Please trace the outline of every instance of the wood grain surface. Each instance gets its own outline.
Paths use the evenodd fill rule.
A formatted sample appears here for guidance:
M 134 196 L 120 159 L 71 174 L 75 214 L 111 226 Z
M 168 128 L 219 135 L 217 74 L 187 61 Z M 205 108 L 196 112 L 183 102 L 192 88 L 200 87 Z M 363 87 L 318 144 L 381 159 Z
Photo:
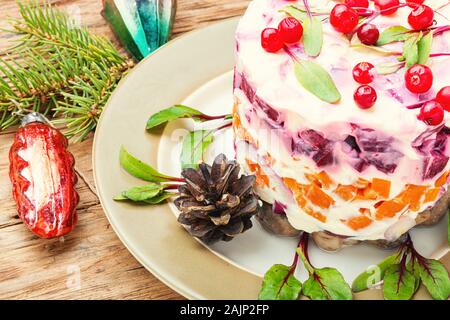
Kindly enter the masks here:
M 0 133 L 0 299 L 179 299 L 183 298 L 158 280 L 138 263 L 121 243 L 110 226 L 99 203 L 93 180 L 91 152 L 92 146 L 92 137 L 82 143 L 70 145 L 77 162 L 76 170 L 79 177 L 78 190 L 80 194 L 79 215 L 79 223 L 75 230 L 63 239 L 55 240 L 42 240 L 30 233 L 18 218 L 15 206 L 11 196 L 11 187 L 8 176 L 8 152 L 12 139 L 12 130 Z M 246 0 L 178 0 L 178 10 L 174 30 L 174 37 L 189 31 L 225 18 L 241 15 L 250 1 Z M 81 22 L 89 27 L 92 32 L 106 36 L 119 45 L 105 21 L 100 14 L 102 7 L 101 0 L 55 0 L 51 2 L 72 14 L 81 16 Z M 5 27 L 7 18 L 19 16 L 15 0 L 0 0 L 0 28 Z M 0 30 L 0 52 L 9 46 L 9 35 Z

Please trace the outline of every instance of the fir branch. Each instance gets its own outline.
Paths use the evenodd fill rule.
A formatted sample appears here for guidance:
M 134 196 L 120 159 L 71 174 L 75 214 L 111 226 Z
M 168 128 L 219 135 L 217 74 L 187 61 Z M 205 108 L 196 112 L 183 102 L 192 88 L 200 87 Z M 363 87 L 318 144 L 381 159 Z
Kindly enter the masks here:
M 65 128 L 64 132 L 67 136 L 80 140 L 86 138 L 89 133 L 95 129 L 103 108 L 111 94 L 125 74 L 134 66 L 134 62 L 121 55 L 111 42 L 105 38 L 91 34 L 86 28 L 76 26 L 66 14 L 47 3 L 41 3 L 34 0 L 27 4 L 18 3 L 21 19 L 10 20 L 11 30 L 3 30 L 17 36 L 11 41 L 15 44 L 0 59 L 0 130 L 4 130 L 18 123 L 22 114 L 33 111 L 38 111 L 52 118 L 54 124 Z M 21 57 L 20 63 L 11 57 Z

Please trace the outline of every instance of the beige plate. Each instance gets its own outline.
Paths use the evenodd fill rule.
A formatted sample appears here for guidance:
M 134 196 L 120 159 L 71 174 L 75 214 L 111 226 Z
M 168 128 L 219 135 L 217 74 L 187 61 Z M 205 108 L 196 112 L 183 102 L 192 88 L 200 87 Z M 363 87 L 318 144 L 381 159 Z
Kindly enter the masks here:
M 156 133 L 150 134 L 145 131 L 146 122 L 149 116 L 163 108 L 181 102 L 203 84 L 229 71 L 233 65 L 234 32 L 238 19 L 231 19 L 176 39 L 139 64 L 114 92 L 103 114 L 98 127 L 94 144 L 94 174 L 101 203 L 112 226 L 121 240 L 138 261 L 162 281 L 181 294 L 190 299 L 256 299 L 262 279 L 257 276 L 237 267 L 220 258 L 191 238 L 177 222 L 168 205 L 154 206 L 141 206 L 114 202 L 112 198 L 122 191 L 139 183 L 136 179 L 127 174 L 120 167 L 118 157 L 120 146 L 124 145 L 132 154 L 156 166 L 158 145 L 161 137 Z M 377 289 L 357 295 L 359 299 L 370 298 L 378 299 L 382 296 Z M 417 295 L 418 299 L 427 296 L 422 292 Z

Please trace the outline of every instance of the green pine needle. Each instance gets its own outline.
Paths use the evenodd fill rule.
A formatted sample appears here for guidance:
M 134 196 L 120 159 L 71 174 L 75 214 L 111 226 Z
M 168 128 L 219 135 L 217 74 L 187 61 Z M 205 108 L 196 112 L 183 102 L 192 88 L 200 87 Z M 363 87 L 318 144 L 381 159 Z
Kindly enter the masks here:
M 13 45 L 0 59 L 0 131 L 18 124 L 22 115 L 32 111 L 38 111 L 52 118 L 54 124 L 64 128 L 64 134 L 77 141 L 85 139 L 91 131 L 95 130 L 98 121 L 104 107 L 112 92 L 123 77 L 135 64 L 122 54 L 106 38 L 91 34 L 86 28 L 76 26 L 66 14 L 48 4 L 34 0 L 25 4 L 18 2 L 21 18 L 10 21 L 11 29 L 2 31 L 14 34 Z

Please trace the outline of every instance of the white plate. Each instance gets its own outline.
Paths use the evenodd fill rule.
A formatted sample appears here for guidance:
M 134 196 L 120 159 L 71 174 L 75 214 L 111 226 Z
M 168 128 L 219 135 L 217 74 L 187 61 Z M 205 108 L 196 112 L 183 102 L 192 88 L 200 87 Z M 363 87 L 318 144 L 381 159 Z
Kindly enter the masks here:
M 220 243 L 207 250 L 190 236 L 177 222 L 169 205 L 153 206 L 143 206 L 116 202 L 111 199 L 124 190 L 145 183 L 129 175 L 120 168 L 118 157 L 121 145 L 125 146 L 132 154 L 149 163 L 168 173 L 179 174 L 177 142 L 186 131 L 179 130 L 190 124 L 189 120 L 170 124 L 163 133 L 146 133 L 145 126 L 150 115 L 174 104 L 183 103 L 212 114 L 229 113 L 232 105 L 232 71 L 234 60 L 234 34 L 238 19 L 232 19 L 194 32 L 172 41 L 142 62 L 119 84 L 103 113 L 96 133 L 93 152 L 94 175 L 100 200 L 111 225 L 121 240 L 138 261 L 157 277 L 184 296 L 194 299 L 256 299 L 261 285 L 261 275 L 274 263 L 291 264 L 296 240 L 281 239 L 263 232 L 256 222 L 253 229 L 229 243 Z M 318 266 L 337 266 L 349 280 L 371 264 L 379 261 L 387 252 L 364 246 L 345 249 L 340 254 L 327 254 L 312 248 L 312 260 Z M 437 250 L 442 243 L 441 252 L 448 249 L 444 244 L 446 235 L 445 224 L 433 228 L 414 231 L 414 238 L 420 251 L 427 255 Z M 224 147 L 231 143 L 230 138 L 221 137 L 214 146 Z M 357 298 L 381 298 L 379 293 L 366 295 L 357 294 Z M 220 151 L 227 151 L 211 148 L 209 158 Z M 174 129 L 179 139 L 173 139 Z

